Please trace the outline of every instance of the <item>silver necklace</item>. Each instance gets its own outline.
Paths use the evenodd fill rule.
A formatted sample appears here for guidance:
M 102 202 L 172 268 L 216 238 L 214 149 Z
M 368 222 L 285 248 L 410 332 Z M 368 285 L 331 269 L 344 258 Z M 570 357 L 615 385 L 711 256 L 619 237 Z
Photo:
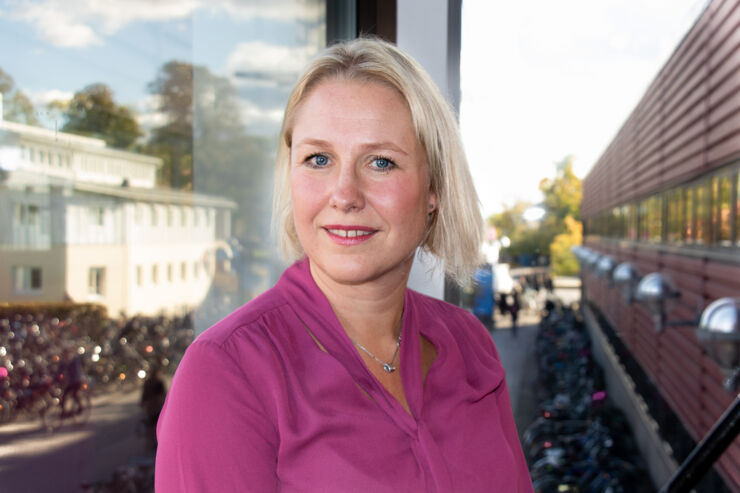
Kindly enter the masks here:
M 392 359 L 390 363 L 386 363 L 377 357 L 366 348 L 355 340 L 350 338 L 355 345 L 366 353 L 376 361 L 382 365 L 384 372 L 391 373 L 396 370 L 394 363 L 398 355 L 400 347 L 401 339 L 401 334 L 399 334 L 397 341 L 397 346 L 394 354 Z

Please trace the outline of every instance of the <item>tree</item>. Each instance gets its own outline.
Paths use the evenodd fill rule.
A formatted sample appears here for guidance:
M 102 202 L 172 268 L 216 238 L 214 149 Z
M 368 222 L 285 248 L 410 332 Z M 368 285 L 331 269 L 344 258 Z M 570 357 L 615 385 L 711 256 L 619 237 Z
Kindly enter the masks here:
M 177 61 L 170 61 L 161 67 L 155 79 L 148 86 L 150 92 L 159 98 L 158 110 L 166 116 L 167 122 L 162 126 L 154 129 L 145 150 L 163 159 L 160 181 L 176 189 L 192 190 L 193 175 L 193 64 Z
M 555 275 L 576 275 L 579 271 L 579 265 L 577 260 L 571 251 L 571 247 L 582 244 L 582 223 L 576 220 L 568 214 L 563 221 L 566 228 L 565 232 L 556 235 L 550 246 L 551 264 L 552 273 Z
M 166 124 L 154 129 L 145 150 L 162 158 L 164 162 L 161 180 L 173 188 L 218 195 L 232 199 L 238 204 L 238 210 L 234 215 L 232 233 L 251 243 L 260 243 L 267 238 L 267 220 L 270 215 L 270 179 L 273 160 L 271 156 L 276 146 L 267 139 L 248 135 L 239 110 L 241 106 L 237 92 L 228 79 L 212 74 L 207 68 L 178 61 L 170 61 L 162 66 L 155 79 L 149 85 L 149 90 L 160 99 L 159 109 L 166 117 Z
M 582 192 L 581 180 L 573 173 L 573 156 L 568 156 L 556 165 L 556 174 L 554 178 L 545 178 L 540 181 L 539 188 L 543 195 L 543 202 L 539 205 L 545 209 L 545 215 L 535 224 L 529 223 L 523 218 L 524 213 L 532 204 L 520 201 L 505 208 L 501 213 L 495 214 L 488 220 L 498 228 L 500 235 L 510 236 L 511 245 L 507 253 L 514 258 L 524 253 L 535 256 L 553 254 L 551 246 L 559 234 L 570 234 L 571 222 L 579 223 Z M 571 255 L 569 249 L 566 255 Z
M 113 93 L 109 87 L 104 84 L 98 83 L 89 85 L 75 94 L 64 112 L 65 124 L 62 128 L 62 131 L 104 139 L 109 146 L 122 149 L 131 149 L 142 132 L 132 112 L 124 106 L 120 106 L 115 103 Z
M 15 82 L 11 75 L 0 68 L 0 94 L 3 99 L 3 114 L 2 116 L 4 120 L 31 125 L 38 125 L 39 122 L 35 114 L 33 105 L 28 97 L 21 91 L 15 87 Z
M 576 220 L 580 220 L 580 209 L 582 197 L 582 182 L 575 174 L 573 170 L 573 156 L 568 156 L 556 165 L 556 175 L 554 179 L 546 178 L 541 181 L 539 187 L 544 196 L 543 204 L 548 220 L 552 221 L 558 231 L 563 231 L 565 217 L 570 216 Z

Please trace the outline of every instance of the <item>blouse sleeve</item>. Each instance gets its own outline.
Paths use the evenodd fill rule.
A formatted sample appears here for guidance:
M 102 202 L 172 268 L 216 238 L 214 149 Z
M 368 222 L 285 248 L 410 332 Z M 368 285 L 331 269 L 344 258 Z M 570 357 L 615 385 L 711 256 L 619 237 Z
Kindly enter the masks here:
M 209 341 L 195 341 L 188 349 L 177 370 L 157 427 L 158 446 L 155 469 L 155 488 L 158 493 L 179 492 L 268 492 L 277 490 L 276 464 L 278 437 L 274 423 L 269 419 L 259 398 L 240 367 L 223 346 Z

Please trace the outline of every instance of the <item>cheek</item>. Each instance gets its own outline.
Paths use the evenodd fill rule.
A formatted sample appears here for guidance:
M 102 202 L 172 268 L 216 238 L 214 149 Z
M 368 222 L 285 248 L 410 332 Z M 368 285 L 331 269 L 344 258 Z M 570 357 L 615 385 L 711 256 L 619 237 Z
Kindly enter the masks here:
M 307 216 L 316 211 L 320 206 L 324 192 L 322 183 L 318 180 L 311 179 L 300 173 L 293 173 L 291 176 L 291 192 L 294 214 L 296 219 Z
M 423 191 L 420 184 L 411 184 L 407 181 L 401 180 L 396 180 L 385 184 L 377 189 L 375 195 L 376 199 L 375 201 L 376 207 L 381 208 L 387 212 L 386 217 L 392 217 L 397 222 L 409 225 L 419 224 L 424 225 L 426 216 L 426 206 L 428 198 L 428 194 Z

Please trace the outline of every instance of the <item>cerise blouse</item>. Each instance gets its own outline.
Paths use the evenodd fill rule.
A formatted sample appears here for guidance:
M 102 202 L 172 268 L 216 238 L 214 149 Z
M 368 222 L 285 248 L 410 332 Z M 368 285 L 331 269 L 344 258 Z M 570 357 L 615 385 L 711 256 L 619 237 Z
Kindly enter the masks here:
M 369 371 L 310 274 L 308 260 L 303 259 L 286 270 L 275 287 L 240 308 L 201 334 L 188 348 L 176 372 L 157 427 L 158 443 L 154 484 L 157 492 L 416 492 L 533 492 L 532 485 L 515 427 L 503 369 L 492 339 L 478 319 L 464 310 L 408 289 L 405 298 L 399 366 L 410 415 Z M 423 380 L 421 366 L 420 333 L 436 347 L 437 357 Z

